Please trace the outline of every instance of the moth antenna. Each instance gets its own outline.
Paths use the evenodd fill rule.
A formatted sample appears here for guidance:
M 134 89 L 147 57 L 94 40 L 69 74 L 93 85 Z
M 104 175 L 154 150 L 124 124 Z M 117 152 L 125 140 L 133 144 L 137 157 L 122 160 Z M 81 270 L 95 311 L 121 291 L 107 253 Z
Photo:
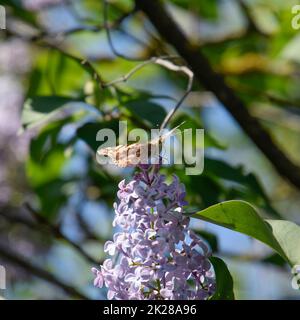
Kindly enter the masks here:
M 162 142 L 166 140 L 166 138 L 167 138 L 173 134 L 176 130 L 177 129 L 185 123 L 187 121 L 184 121 L 177 126 L 172 129 L 167 133 L 164 135 L 159 137 L 159 141 Z

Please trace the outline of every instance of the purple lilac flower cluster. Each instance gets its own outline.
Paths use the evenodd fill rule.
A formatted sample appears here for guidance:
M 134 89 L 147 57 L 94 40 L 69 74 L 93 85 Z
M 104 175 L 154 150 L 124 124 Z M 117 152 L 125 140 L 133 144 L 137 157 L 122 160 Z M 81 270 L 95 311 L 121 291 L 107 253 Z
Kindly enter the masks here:
M 100 270 L 93 268 L 95 275 L 94 285 L 101 288 L 105 285 L 108 289 L 108 299 L 126 300 L 130 299 L 143 300 L 206 299 L 213 293 L 215 283 L 211 265 L 208 259 L 210 255 L 208 247 L 189 227 L 189 218 L 183 215 L 183 207 L 187 204 L 184 199 L 185 195 L 184 185 L 180 183 L 178 178 L 174 175 L 172 184 L 166 184 L 166 177 L 158 173 L 156 168 L 150 172 L 150 168 L 146 168 L 137 173 L 132 181 L 126 184 L 124 180 L 120 182 L 118 196 L 120 203 L 114 205 L 116 215 L 112 225 L 121 227 L 121 231 L 115 234 L 112 241 L 106 242 L 104 250 L 114 258 L 105 260 Z

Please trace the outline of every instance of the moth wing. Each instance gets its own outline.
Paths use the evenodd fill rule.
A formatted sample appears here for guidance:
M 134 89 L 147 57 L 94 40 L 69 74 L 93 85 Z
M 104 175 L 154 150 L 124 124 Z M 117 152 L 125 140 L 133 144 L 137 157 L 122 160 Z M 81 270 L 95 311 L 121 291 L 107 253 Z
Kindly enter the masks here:
M 118 145 L 120 146 L 112 147 L 108 147 L 97 150 L 97 153 L 102 154 L 100 153 L 106 152 L 109 156 L 109 154 L 113 154 L 112 153 L 117 151 L 119 147 L 122 147 L 122 145 Z
M 112 159 L 114 164 L 119 167 L 122 168 L 124 168 L 128 166 L 128 148 L 130 148 L 126 145 L 120 145 L 116 147 L 113 154 L 111 154 L 111 159 Z

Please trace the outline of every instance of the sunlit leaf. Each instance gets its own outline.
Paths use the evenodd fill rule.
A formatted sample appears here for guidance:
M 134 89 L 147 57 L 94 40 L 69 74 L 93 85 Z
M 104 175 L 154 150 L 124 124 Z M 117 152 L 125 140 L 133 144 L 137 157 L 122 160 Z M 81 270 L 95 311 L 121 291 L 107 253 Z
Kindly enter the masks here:
M 66 97 L 54 96 L 41 96 L 37 97 L 30 98 L 25 102 L 22 114 L 22 125 L 25 127 L 31 127 L 34 125 L 42 123 L 50 118 L 55 115 L 55 113 L 70 105 L 71 103 L 75 101 L 70 98 Z
M 253 206 L 243 201 L 232 200 L 214 205 L 193 215 L 193 217 L 201 219 L 224 227 L 250 236 L 266 244 L 272 248 L 278 253 L 292 266 L 300 263 L 300 227 L 292 222 L 281 220 L 266 220 L 262 219 Z

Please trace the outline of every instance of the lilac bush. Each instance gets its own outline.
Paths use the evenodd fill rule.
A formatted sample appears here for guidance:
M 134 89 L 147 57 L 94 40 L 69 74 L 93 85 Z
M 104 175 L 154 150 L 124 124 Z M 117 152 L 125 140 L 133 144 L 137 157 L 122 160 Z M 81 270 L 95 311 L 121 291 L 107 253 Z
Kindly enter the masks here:
M 209 261 L 210 251 L 206 245 L 189 227 L 189 218 L 183 215 L 183 207 L 188 204 L 185 201 L 185 186 L 179 182 L 178 176 L 174 176 L 171 184 L 166 184 L 166 177 L 158 173 L 158 167 L 144 166 L 141 171 L 137 173 L 132 181 L 126 184 L 125 180 L 120 181 L 118 195 L 119 203 L 114 205 L 116 215 L 112 225 L 121 228 L 120 232 L 115 233 L 112 241 L 107 241 L 103 250 L 113 257 L 105 260 L 100 269 L 92 268 L 95 275 L 94 285 L 100 288 L 105 285 L 108 289 L 107 299 L 125 300 L 130 299 L 143 300 L 206 299 L 213 293 L 215 284 L 211 265 Z

